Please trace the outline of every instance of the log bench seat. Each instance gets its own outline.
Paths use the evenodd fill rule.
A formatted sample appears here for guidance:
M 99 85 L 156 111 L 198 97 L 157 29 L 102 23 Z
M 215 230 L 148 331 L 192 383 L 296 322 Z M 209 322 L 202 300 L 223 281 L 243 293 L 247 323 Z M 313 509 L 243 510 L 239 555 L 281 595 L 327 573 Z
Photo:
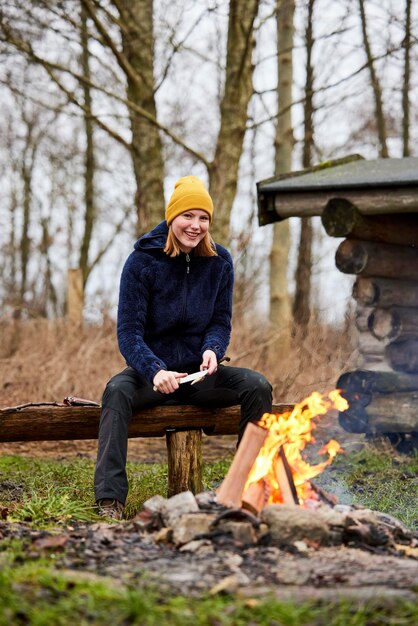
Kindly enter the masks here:
M 141 411 L 133 416 L 129 428 L 129 437 L 166 437 L 168 465 L 168 496 L 188 490 L 197 493 L 202 491 L 202 433 L 210 436 L 219 435 L 237 435 L 240 416 L 240 406 L 217 409 L 205 409 L 190 405 L 165 405 Z M 92 406 L 31 406 L 20 409 L 0 409 L 0 443 L 14 442 L 97 439 L 100 419 L 100 407 Z M 274 413 L 282 413 L 292 409 L 294 405 L 286 404 L 275 404 L 272 409 Z

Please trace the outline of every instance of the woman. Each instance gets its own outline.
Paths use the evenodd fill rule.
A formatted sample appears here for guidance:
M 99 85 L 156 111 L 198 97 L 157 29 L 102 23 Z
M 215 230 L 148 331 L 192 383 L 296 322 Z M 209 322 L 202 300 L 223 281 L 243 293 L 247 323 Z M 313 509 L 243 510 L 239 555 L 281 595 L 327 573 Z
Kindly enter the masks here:
M 229 344 L 231 328 L 233 269 L 231 256 L 225 248 L 213 242 L 208 230 L 214 213 L 212 199 L 200 180 L 191 175 L 178 180 L 166 209 L 164 221 L 137 241 L 123 268 L 120 287 L 117 329 L 119 347 L 128 367 L 109 381 L 103 396 L 99 435 L 98 455 L 94 481 L 96 499 L 101 515 L 121 520 L 128 487 L 126 468 L 128 425 L 133 412 L 172 401 L 214 408 L 241 405 L 240 438 L 248 421 L 256 421 L 266 412 L 271 412 L 272 387 L 262 375 L 248 369 L 219 365 Z M 207 376 L 197 384 L 179 384 L 180 379 L 198 370 L 207 370 Z

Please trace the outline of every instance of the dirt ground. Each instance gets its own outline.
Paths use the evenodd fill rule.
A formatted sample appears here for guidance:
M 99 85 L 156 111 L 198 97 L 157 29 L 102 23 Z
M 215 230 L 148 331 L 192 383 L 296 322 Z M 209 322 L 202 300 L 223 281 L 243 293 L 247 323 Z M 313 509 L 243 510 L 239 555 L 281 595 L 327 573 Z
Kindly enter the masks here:
M 0 455 L 12 455 L 60 459 L 85 458 L 95 459 L 97 450 L 97 440 L 85 440 L 83 441 L 65 441 L 0 443 Z M 159 463 L 166 462 L 167 458 L 165 438 L 146 438 L 130 439 L 128 449 L 128 461 L 143 463 Z M 224 459 L 234 453 L 236 440 L 236 436 L 219 436 L 215 437 L 203 437 L 203 457 L 206 462 Z

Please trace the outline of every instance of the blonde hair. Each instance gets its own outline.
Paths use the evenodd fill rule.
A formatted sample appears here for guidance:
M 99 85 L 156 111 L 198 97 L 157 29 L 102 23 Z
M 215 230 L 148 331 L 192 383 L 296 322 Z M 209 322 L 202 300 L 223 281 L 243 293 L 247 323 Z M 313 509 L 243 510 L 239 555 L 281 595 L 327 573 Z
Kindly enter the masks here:
M 215 243 L 208 231 L 198 244 L 194 250 L 194 255 L 204 257 L 217 256 Z M 170 224 L 168 232 L 167 240 L 164 248 L 164 252 L 171 257 L 179 256 L 182 251 L 180 242 L 174 234 Z

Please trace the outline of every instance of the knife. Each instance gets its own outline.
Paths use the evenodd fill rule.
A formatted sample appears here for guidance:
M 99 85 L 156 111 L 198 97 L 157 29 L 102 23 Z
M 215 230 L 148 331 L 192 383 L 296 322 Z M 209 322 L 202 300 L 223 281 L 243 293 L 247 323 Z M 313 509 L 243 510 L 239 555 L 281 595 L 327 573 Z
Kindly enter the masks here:
M 195 384 L 201 380 L 208 374 L 208 370 L 201 370 L 203 371 L 198 371 L 187 376 L 183 378 L 178 378 L 177 380 L 179 384 L 181 384 L 190 382 L 191 384 Z M 157 387 L 153 386 L 153 390 L 157 392 Z
M 198 371 L 187 376 L 186 377 L 177 379 L 179 384 L 187 383 L 190 382 L 193 384 L 204 378 L 207 374 L 209 370 L 201 370 L 203 371 Z

